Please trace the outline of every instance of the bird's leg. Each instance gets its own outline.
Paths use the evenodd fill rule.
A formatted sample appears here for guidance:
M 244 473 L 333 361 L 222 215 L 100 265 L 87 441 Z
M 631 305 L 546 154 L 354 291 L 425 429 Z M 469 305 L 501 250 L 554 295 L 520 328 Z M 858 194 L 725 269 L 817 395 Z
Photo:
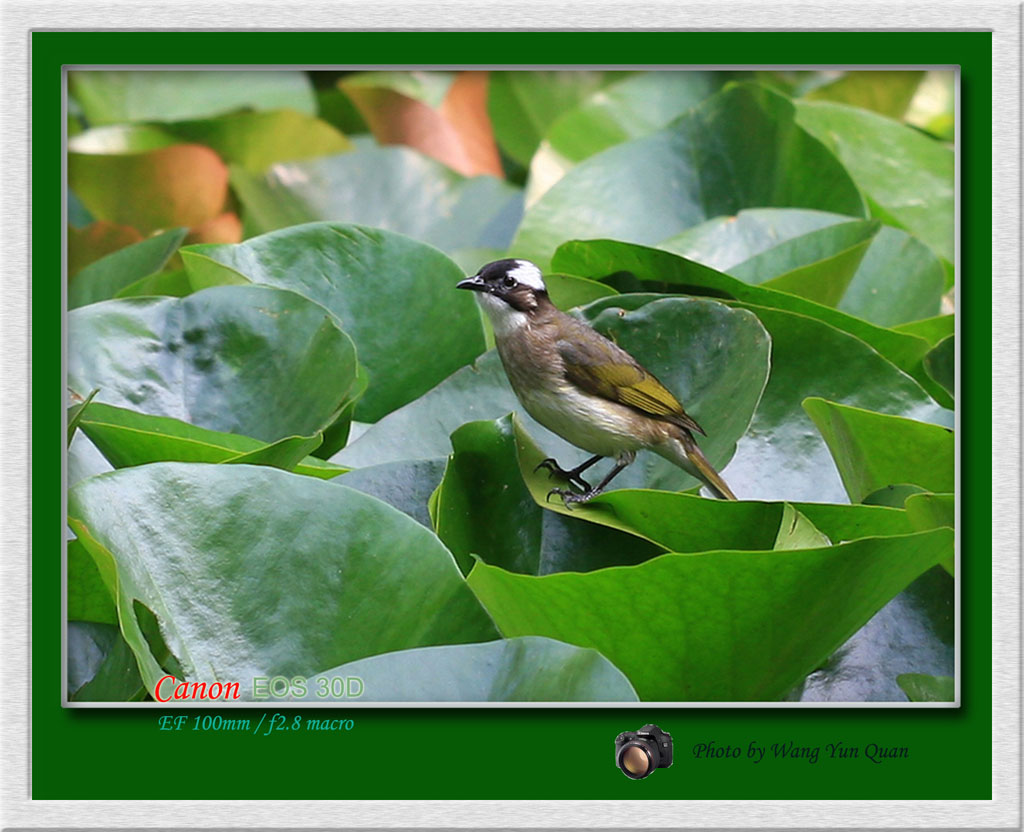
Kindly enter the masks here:
M 587 489 L 586 493 L 580 494 L 563 489 L 552 489 L 546 497 L 550 498 L 553 493 L 562 497 L 564 505 L 571 510 L 573 505 L 587 502 L 602 492 L 612 480 L 616 476 L 634 460 L 636 454 L 630 453 L 619 457 L 615 465 L 596 487 Z M 593 460 L 587 462 L 592 465 Z
M 549 471 L 549 476 L 558 478 L 580 488 L 586 492 L 591 490 L 590 484 L 579 475 L 599 461 L 604 457 L 596 455 L 575 468 L 568 471 L 561 468 L 554 458 L 547 458 L 537 465 L 534 472 L 543 468 Z

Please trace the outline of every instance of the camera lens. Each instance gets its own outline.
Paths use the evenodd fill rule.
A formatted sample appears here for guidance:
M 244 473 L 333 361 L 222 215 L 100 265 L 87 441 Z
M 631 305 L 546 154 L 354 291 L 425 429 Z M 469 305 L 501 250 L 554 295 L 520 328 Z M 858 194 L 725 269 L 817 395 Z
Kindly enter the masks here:
M 615 759 L 617 767 L 630 779 L 644 779 L 659 767 L 668 767 L 672 765 L 672 736 L 655 725 L 649 724 L 636 731 L 623 732 L 615 738 Z
M 620 763 L 627 773 L 634 777 L 639 778 L 646 776 L 650 769 L 650 759 L 644 750 L 638 746 L 634 745 L 624 749 L 620 759 Z

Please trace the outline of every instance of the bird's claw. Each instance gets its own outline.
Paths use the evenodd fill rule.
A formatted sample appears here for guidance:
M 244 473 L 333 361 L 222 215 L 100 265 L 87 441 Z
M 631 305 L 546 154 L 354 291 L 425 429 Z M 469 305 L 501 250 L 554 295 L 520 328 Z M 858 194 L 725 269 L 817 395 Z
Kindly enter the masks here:
M 581 494 L 570 490 L 558 488 L 553 488 L 548 493 L 546 497 L 546 502 L 549 502 L 552 495 L 557 495 L 561 497 L 565 508 L 571 511 L 574 505 L 585 503 L 595 495 L 588 490 L 587 493 Z

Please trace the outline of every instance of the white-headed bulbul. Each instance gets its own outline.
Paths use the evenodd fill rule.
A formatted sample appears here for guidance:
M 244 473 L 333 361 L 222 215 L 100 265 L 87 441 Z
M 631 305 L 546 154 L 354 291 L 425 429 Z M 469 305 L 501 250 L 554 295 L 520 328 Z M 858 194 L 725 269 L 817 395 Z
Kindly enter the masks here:
M 473 291 L 493 326 L 497 350 L 512 387 L 524 408 L 535 420 L 564 439 L 594 455 L 580 466 L 564 471 L 553 458 L 540 463 L 552 474 L 583 491 L 554 488 L 548 495 L 559 494 L 567 506 L 588 501 L 601 492 L 617 474 L 633 461 L 638 450 L 647 449 L 663 456 L 701 481 L 717 498 L 737 499 L 697 445 L 693 432 L 706 433 L 686 412 L 674 396 L 629 354 L 594 329 L 557 309 L 550 300 L 539 268 L 527 260 L 503 259 L 483 266 L 478 273 L 459 282 L 456 287 Z M 615 465 L 595 488 L 580 475 L 603 457 L 613 457 Z

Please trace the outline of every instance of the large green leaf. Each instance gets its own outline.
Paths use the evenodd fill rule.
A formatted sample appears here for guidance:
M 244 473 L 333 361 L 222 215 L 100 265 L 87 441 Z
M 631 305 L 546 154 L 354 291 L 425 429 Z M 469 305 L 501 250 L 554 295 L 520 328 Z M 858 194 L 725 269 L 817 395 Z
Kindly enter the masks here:
M 400 232 L 449 252 L 463 248 L 488 247 L 503 249 L 509 244 L 522 215 L 522 196 L 520 190 L 491 176 L 466 177 L 407 147 L 380 147 L 306 161 L 277 164 L 262 177 L 234 166 L 230 180 L 241 204 L 249 234 L 256 234 L 317 220 L 354 223 Z
M 724 81 L 724 73 L 674 70 L 670 71 L 636 73 L 596 91 L 574 108 L 565 112 L 551 124 L 530 163 L 530 177 L 528 185 L 528 201 L 532 202 L 555 183 L 575 164 L 611 146 L 646 135 L 659 129 L 716 91 Z
M 68 73 L 69 91 L 90 123 L 95 125 L 137 121 L 163 121 L 207 117 L 237 109 L 276 109 L 285 107 L 311 114 L 315 112 L 315 100 L 308 76 L 303 71 L 259 70 L 171 70 L 151 71 L 129 70 L 75 70 Z
M 803 407 L 814 422 L 829 448 L 851 501 L 858 502 L 871 493 L 890 484 L 911 483 L 935 492 L 953 492 L 955 485 L 955 445 L 953 429 L 812 397 L 804 400 Z
M 796 122 L 834 151 L 857 184 L 868 197 L 873 216 L 912 232 L 949 261 L 954 258 L 954 153 L 952 149 L 917 130 L 881 115 L 855 107 L 830 102 L 796 101 Z
M 541 139 L 557 118 L 595 91 L 624 76 L 622 72 L 580 71 L 491 71 L 488 108 L 497 141 L 503 151 L 521 165 L 527 166 Z
M 417 397 L 480 354 L 485 346 L 480 314 L 470 293 L 455 291 L 455 284 L 464 276 L 461 270 L 438 250 L 393 232 L 350 225 L 314 223 L 266 234 L 237 245 L 198 245 L 181 249 L 191 281 L 198 286 L 245 280 L 292 290 L 320 304 L 335 316 L 358 346 L 360 363 L 368 369 L 370 385 L 356 407 L 356 419 L 372 422 Z M 320 370 L 335 373 L 331 362 L 323 362 Z
M 287 437 L 270 444 L 242 435 L 208 430 L 174 418 L 151 415 L 95 402 L 81 418 L 81 429 L 116 469 L 161 461 L 256 464 L 265 464 L 302 474 L 327 479 L 346 473 L 346 469 L 308 455 L 321 441 L 320 436 L 306 437 Z
M 748 304 L 742 306 L 755 313 L 772 338 L 772 372 L 750 427 L 739 441 L 735 455 L 722 474 L 740 499 L 769 499 L 842 502 L 847 498 L 827 447 L 800 404 L 808 396 L 827 396 L 856 406 L 951 426 L 955 414 L 937 405 L 921 387 L 861 341 L 814 318 Z M 635 308 L 651 302 L 662 303 L 665 295 L 626 295 L 594 302 L 587 310 L 590 315 L 607 306 Z
M 515 574 L 480 562 L 475 565 L 467 581 L 489 611 L 504 636 L 541 635 L 598 650 L 625 673 L 642 699 L 657 701 L 771 700 L 780 698 L 919 574 L 937 562 L 952 542 L 952 531 L 943 529 L 897 537 L 872 538 L 816 549 L 663 555 L 636 566 L 610 568 L 581 574 L 563 573 L 539 577 Z M 650 598 L 653 590 L 657 600 L 636 606 L 636 599 Z
M 885 327 L 931 316 L 938 312 L 944 287 L 944 271 L 941 261 L 928 247 L 907 233 L 885 225 L 872 240 L 838 305 L 840 310 Z M 851 218 L 820 211 L 766 208 L 740 211 L 736 216 L 717 218 L 685 231 L 658 246 L 718 270 L 741 277 L 733 268 L 749 258 L 771 251 L 783 254 L 785 242 L 824 228 L 850 222 Z M 792 260 L 782 260 L 780 267 L 794 268 Z
M 788 293 L 746 283 L 734 277 L 667 251 L 609 240 L 569 242 L 558 249 L 554 261 L 554 268 L 565 272 L 595 279 L 626 275 L 636 286 L 632 291 L 649 287 L 653 291 L 676 291 L 736 299 L 745 303 L 785 310 L 820 320 L 863 341 L 899 368 L 913 375 L 919 382 L 928 378 L 920 364 L 929 347 L 928 341 L 913 334 L 898 332 L 875 325 L 856 317 Z
M 116 591 L 122 630 L 137 659 L 149 691 L 163 674 L 141 633 L 132 602 L 137 599 L 155 613 L 164 640 L 190 681 L 239 681 L 243 698 L 251 697 L 253 676 L 308 676 L 339 664 L 380 653 L 426 645 L 475 642 L 495 637 L 493 625 L 467 588 L 449 552 L 424 527 L 386 504 L 351 489 L 261 466 L 225 466 L 182 463 L 157 463 L 90 478 L 70 489 L 68 500 L 71 527 L 96 561 L 107 585 Z
M 453 450 L 438 491 L 435 513 L 437 533 L 467 574 L 473 566 L 473 556 L 480 556 L 486 563 L 517 572 L 534 575 L 565 571 L 587 571 L 608 566 L 639 563 L 665 551 L 662 546 L 621 531 L 543 509 L 524 481 L 516 446 L 524 437 L 514 426 L 511 415 L 498 420 L 474 422 L 461 426 L 451 437 Z M 533 446 L 531 474 L 543 455 Z M 544 478 L 542 486 L 544 495 L 554 484 Z M 535 474 L 538 481 L 545 475 Z
M 636 694 L 624 675 L 597 651 L 584 649 L 546 638 L 527 637 L 477 644 L 428 647 L 390 653 L 356 661 L 324 672 L 307 680 L 305 701 L 330 701 L 335 679 L 357 677 L 362 683 L 362 694 L 356 702 L 394 702 L 435 701 L 462 702 L 636 701 Z
M 202 144 L 212 148 L 226 161 L 237 164 L 247 170 L 260 173 L 274 163 L 342 153 L 352 148 L 351 143 L 331 125 L 309 114 L 290 109 L 266 111 L 245 111 L 226 114 L 213 118 L 174 122 L 163 127 L 182 140 Z
M 177 249 L 187 232 L 186 228 L 177 228 L 118 250 L 91 263 L 78 272 L 69 282 L 68 293 L 68 305 L 71 309 L 113 297 L 130 284 L 159 272 Z
M 767 377 L 769 341 L 754 315 L 707 300 L 672 298 L 657 301 L 634 313 L 618 306 L 616 296 L 591 304 L 583 313 L 598 330 L 613 338 L 673 391 L 689 412 L 709 433 L 700 442 L 713 465 L 724 465 L 747 426 Z M 471 367 L 464 368 L 418 400 L 383 419 L 332 460 L 354 468 L 396 460 L 444 456 L 450 451 L 449 435 L 467 421 L 500 418 L 511 411 L 522 412 L 495 353 L 487 353 Z M 696 481 L 666 460 L 645 453 L 615 480 L 616 484 L 676 489 L 696 485 Z M 525 416 L 524 422 L 548 454 L 568 468 L 584 460 L 585 454 Z
M 100 387 L 96 401 L 184 421 L 216 431 L 238 433 L 270 443 L 287 436 L 313 434 L 330 424 L 345 402 L 356 375 L 355 347 L 325 309 L 297 294 L 265 286 L 215 287 L 183 298 L 139 298 L 105 301 L 71 311 L 68 320 L 68 386 L 78 393 Z
M 792 102 L 757 84 L 732 85 L 664 128 L 651 135 L 612 147 L 580 163 L 528 209 L 510 250 L 546 266 L 558 245 L 568 240 L 604 237 L 653 245 L 712 217 L 736 213 L 743 208 L 772 206 L 815 208 L 862 218 L 866 213 L 863 200 L 844 168 L 827 148 L 796 124 Z

